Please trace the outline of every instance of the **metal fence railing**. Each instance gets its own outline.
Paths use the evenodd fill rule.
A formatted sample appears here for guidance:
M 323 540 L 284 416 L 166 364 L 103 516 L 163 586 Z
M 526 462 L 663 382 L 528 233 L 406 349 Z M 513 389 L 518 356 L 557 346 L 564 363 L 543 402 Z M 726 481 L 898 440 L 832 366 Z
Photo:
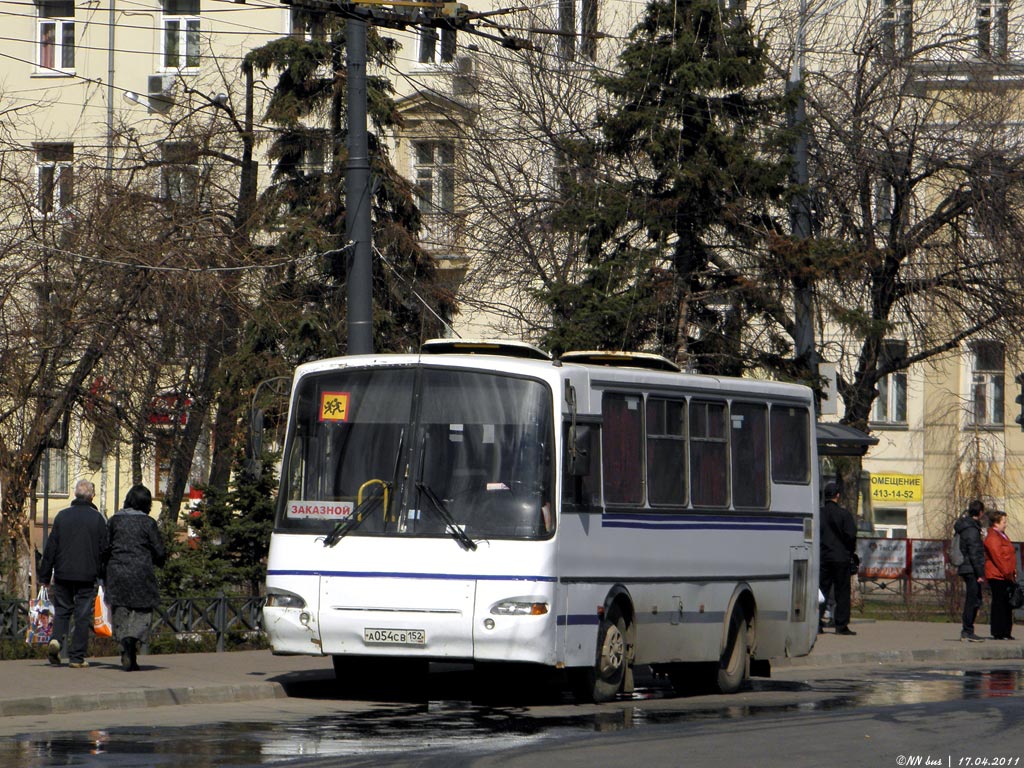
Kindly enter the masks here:
M 180 598 L 165 602 L 153 614 L 150 634 L 169 633 L 181 639 L 194 639 L 212 634 L 216 639 L 216 651 L 225 651 L 225 640 L 230 633 L 262 633 L 261 618 L 265 598 L 261 596 L 215 596 L 216 597 Z M 0 600 L 0 641 L 24 641 L 28 627 L 28 601 L 19 599 Z

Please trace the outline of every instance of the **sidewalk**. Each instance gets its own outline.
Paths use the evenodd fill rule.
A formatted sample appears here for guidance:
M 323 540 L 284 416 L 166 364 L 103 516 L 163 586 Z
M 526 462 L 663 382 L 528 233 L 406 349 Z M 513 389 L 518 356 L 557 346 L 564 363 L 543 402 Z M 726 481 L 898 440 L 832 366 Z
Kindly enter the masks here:
M 50 666 L 45 660 L 0 661 L 0 717 L 140 708 L 181 704 L 220 703 L 288 697 L 287 686 L 334 676 L 329 658 L 274 656 L 268 651 L 241 651 L 222 653 L 154 655 L 140 657 L 140 672 L 127 673 L 121 670 L 118 657 L 91 659 L 89 669 Z M 1014 628 L 1021 640 L 966 643 L 959 641 L 959 623 L 940 623 L 855 620 L 851 625 L 857 636 L 819 635 L 813 652 L 805 657 L 772 660 L 773 669 L 802 667 L 839 668 L 846 665 L 1024 659 L 1024 625 Z M 986 628 L 978 627 L 987 636 Z

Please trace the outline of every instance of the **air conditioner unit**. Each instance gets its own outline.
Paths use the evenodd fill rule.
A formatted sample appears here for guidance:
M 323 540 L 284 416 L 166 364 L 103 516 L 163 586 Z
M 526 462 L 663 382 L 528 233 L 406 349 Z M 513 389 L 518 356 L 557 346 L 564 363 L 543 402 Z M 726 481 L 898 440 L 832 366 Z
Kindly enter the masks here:
M 472 77 L 476 75 L 477 69 L 477 63 L 475 57 L 466 55 L 468 56 L 460 56 L 455 58 L 455 71 L 457 75 L 467 77 Z
M 147 81 L 147 93 L 148 97 L 168 96 L 173 89 L 176 77 L 172 74 L 153 74 L 148 76 Z
M 152 74 L 147 77 L 147 93 L 150 109 L 157 111 L 165 111 L 173 105 L 172 95 L 175 83 L 175 74 Z

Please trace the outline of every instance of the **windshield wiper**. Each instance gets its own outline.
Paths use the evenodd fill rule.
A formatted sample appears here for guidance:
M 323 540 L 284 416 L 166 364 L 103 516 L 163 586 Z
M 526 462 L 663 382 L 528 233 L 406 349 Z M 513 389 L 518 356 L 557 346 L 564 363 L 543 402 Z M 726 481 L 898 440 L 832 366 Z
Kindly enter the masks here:
M 417 481 L 414 486 L 425 496 L 437 513 L 447 525 L 447 531 L 465 550 L 477 550 L 477 544 L 465 532 L 464 528 L 458 525 L 445 504 L 427 484 L 421 481 Z
M 323 543 L 325 547 L 334 547 L 340 539 L 362 524 L 363 520 L 369 517 L 373 506 L 380 503 L 383 498 L 382 494 L 367 497 L 364 501 L 357 505 L 346 519 L 339 521 L 328 535 L 324 537 Z

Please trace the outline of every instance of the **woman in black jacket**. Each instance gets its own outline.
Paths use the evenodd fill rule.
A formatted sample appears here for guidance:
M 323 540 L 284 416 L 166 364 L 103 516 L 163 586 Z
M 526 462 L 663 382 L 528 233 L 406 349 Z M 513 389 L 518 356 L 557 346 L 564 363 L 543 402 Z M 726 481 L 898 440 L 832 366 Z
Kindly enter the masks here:
M 105 589 L 112 611 L 113 635 L 120 643 L 122 668 L 127 671 L 138 670 L 137 657 L 138 646 L 146 641 L 154 609 L 159 605 L 159 592 L 155 569 L 163 564 L 166 558 L 166 549 L 156 521 L 149 515 L 152 504 L 151 492 L 144 485 L 137 485 L 128 490 L 123 507 L 108 520 L 109 545 Z

